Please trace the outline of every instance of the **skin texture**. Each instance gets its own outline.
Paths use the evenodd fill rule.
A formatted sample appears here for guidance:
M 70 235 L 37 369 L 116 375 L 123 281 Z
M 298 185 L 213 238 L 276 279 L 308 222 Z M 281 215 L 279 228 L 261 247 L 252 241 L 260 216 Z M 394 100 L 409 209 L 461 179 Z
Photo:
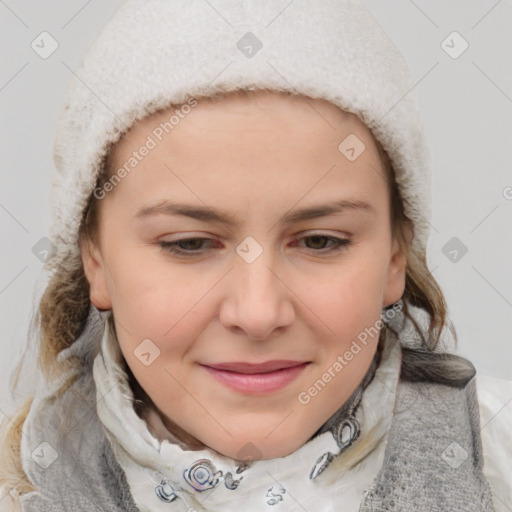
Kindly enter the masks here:
M 344 112 L 328 102 L 261 91 L 251 98 L 233 95 L 216 102 L 202 101 L 110 192 L 100 202 L 100 243 L 81 246 L 84 268 L 91 287 L 91 300 L 98 309 L 113 309 L 119 346 L 135 377 L 154 402 L 164 423 L 192 445 L 198 441 L 222 454 L 239 460 L 251 449 L 255 458 L 266 459 L 288 455 L 305 443 L 349 397 L 365 375 L 377 346 L 379 336 L 371 337 L 353 359 L 306 405 L 298 400 L 349 348 L 360 333 L 378 322 L 382 308 L 399 300 L 404 293 L 406 260 L 391 234 L 389 193 L 381 160 L 371 133 L 356 116 Z M 259 362 L 277 359 L 310 362 L 297 378 L 276 392 L 250 395 L 235 391 L 216 381 L 200 364 L 240 361 Z M 235 225 L 162 214 L 136 220 L 135 215 L 140 208 L 168 200 L 221 210 L 234 217 Z M 115 147 L 115 169 L 122 166 L 160 123 L 170 118 L 171 111 L 154 114 L 135 124 Z M 290 211 L 344 199 L 367 201 L 374 209 L 373 213 L 355 209 L 286 224 L 279 219 Z M 367 147 L 355 161 L 350 161 L 337 147 L 349 134 L 355 134 Z M 183 243 L 181 249 L 200 254 L 179 257 L 166 251 L 158 242 L 203 236 L 211 240 Z M 250 264 L 235 251 L 246 237 L 253 237 L 264 251 Z M 144 339 L 150 339 L 161 353 L 149 366 L 143 365 L 134 352 Z M 351 240 L 350 245 L 328 252 L 335 245 L 327 236 Z

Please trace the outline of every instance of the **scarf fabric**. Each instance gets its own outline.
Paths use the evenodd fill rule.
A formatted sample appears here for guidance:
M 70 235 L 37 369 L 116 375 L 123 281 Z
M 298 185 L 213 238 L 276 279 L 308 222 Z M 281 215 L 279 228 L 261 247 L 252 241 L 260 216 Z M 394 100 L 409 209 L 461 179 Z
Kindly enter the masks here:
M 74 344 L 59 355 L 60 359 L 79 358 L 73 383 L 61 391 L 61 380 L 35 398 L 25 423 L 21 451 L 23 469 L 37 490 L 19 497 L 23 512 L 120 511 L 134 512 L 168 510 L 230 510 L 242 506 L 249 511 L 272 510 L 329 512 L 355 510 L 359 501 L 359 511 L 444 512 L 494 512 L 489 485 L 483 474 L 482 448 L 479 433 L 479 412 L 474 377 L 461 389 L 434 383 L 412 383 L 399 380 L 400 344 L 390 336 L 384 347 L 379 367 L 368 370 L 373 377 L 362 394 L 356 392 L 307 443 L 288 456 L 242 465 L 212 450 L 187 450 L 175 443 L 156 438 L 130 405 L 130 390 L 120 368 L 119 352 L 105 324 L 106 315 L 91 309 L 85 328 Z M 352 430 L 338 429 L 351 411 L 361 426 L 360 435 L 348 445 Z M 353 412 L 346 405 L 353 405 L 361 400 Z

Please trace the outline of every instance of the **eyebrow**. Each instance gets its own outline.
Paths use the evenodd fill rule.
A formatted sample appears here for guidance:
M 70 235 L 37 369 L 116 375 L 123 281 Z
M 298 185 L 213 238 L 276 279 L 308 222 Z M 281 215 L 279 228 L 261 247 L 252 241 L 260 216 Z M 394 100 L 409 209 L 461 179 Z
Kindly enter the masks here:
M 224 212 L 208 207 L 204 207 L 168 201 L 161 203 L 142 207 L 135 215 L 135 218 L 142 220 L 145 218 L 157 215 L 166 215 L 183 216 L 206 222 L 222 223 L 231 226 L 237 225 L 236 217 Z M 372 214 L 376 214 L 374 207 L 368 203 L 360 200 L 341 200 L 333 202 L 292 210 L 283 215 L 279 222 L 285 224 L 289 224 L 326 216 L 347 211 L 358 211 Z

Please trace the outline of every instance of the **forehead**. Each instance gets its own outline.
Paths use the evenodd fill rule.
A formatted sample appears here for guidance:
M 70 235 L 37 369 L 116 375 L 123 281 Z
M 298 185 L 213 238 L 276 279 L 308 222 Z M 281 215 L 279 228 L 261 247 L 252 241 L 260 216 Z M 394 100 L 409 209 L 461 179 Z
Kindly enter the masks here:
M 149 116 L 136 123 L 116 146 L 110 162 L 114 171 L 133 158 L 134 154 L 152 140 L 152 149 L 136 163 L 136 170 L 117 188 L 130 189 L 130 196 L 170 196 L 179 189 L 193 191 L 200 196 L 224 202 L 227 196 L 234 193 L 255 196 L 256 189 L 266 198 L 286 197 L 299 199 L 309 187 L 308 197 L 318 199 L 334 189 L 340 189 L 347 198 L 362 192 L 368 192 L 365 198 L 382 194 L 387 177 L 375 140 L 369 130 L 355 115 L 345 112 L 328 101 L 270 91 L 253 91 L 249 93 L 233 93 L 213 99 L 200 99 L 193 108 L 180 111 L 178 107 L 173 106 Z M 349 159 L 344 151 L 351 146 L 362 153 L 355 159 Z
M 161 137 L 171 143 L 182 135 L 180 143 L 185 143 L 195 134 L 212 137 L 217 134 L 220 138 L 235 135 L 239 138 L 244 135 L 249 138 L 257 133 L 267 132 L 273 137 L 280 132 L 282 141 L 288 140 L 319 139 L 339 138 L 341 132 L 357 132 L 365 137 L 371 142 L 373 138 L 370 131 L 358 117 L 323 99 L 315 98 L 275 91 L 260 90 L 258 91 L 236 91 L 209 98 L 201 98 L 193 108 L 188 108 L 185 114 L 181 113 L 181 105 L 174 105 L 159 111 L 135 123 L 114 148 L 117 154 L 128 151 L 142 142 L 157 130 L 157 138 Z

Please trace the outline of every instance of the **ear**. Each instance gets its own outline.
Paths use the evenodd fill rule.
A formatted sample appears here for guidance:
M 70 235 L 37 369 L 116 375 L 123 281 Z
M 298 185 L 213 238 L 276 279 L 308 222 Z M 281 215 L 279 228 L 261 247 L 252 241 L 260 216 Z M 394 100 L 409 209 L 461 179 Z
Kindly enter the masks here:
M 80 241 L 80 251 L 85 274 L 90 286 L 90 300 L 99 310 L 107 310 L 112 309 L 112 304 L 107 284 L 106 273 L 106 267 L 99 249 L 90 239 Z
M 394 238 L 392 246 L 392 254 L 388 269 L 387 278 L 384 291 L 382 307 L 388 306 L 395 303 L 402 297 L 405 290 L 407 261 L 405 253 L 399 242 Z

